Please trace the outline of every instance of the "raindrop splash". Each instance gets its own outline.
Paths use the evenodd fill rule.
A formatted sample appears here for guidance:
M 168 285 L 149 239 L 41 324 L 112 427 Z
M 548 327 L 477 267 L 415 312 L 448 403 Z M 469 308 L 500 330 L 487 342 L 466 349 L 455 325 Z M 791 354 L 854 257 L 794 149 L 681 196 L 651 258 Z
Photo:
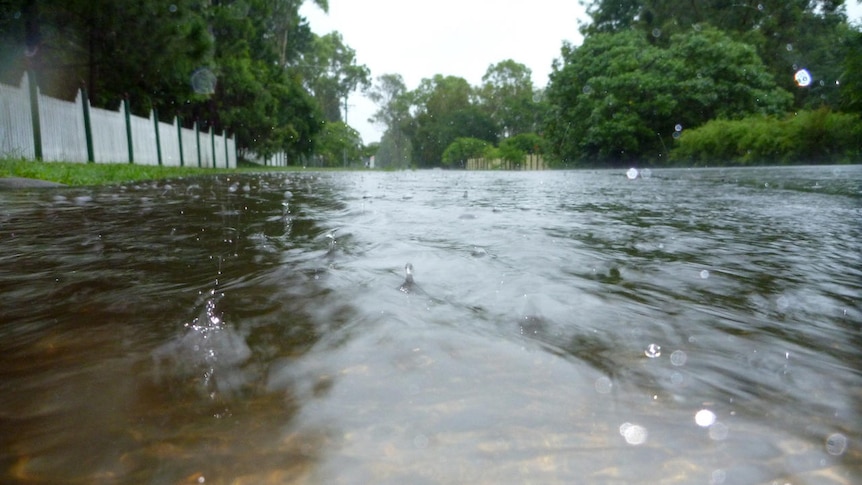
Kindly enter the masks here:
M 661 354 L 661 347 L 657 344 L 653 343 L 648 345 L 644 352 L 647 358 L 658 358 Z

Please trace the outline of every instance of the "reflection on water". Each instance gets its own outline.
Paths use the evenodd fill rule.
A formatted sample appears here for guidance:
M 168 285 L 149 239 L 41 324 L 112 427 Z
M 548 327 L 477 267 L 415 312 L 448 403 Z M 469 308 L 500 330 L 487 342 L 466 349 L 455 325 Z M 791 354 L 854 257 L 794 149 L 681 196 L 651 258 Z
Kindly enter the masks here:
M 59 189 L 0 193 L 0 427 L 0 481 L 15 483 L 686 483 L 858 483 L 862 478 L 862 333 L 862 170 L 858 167 L 654 171 L 631 180 L 624 171 L 512 173 L 447 172 L 295 174 L 222 176 L 93 189 Z

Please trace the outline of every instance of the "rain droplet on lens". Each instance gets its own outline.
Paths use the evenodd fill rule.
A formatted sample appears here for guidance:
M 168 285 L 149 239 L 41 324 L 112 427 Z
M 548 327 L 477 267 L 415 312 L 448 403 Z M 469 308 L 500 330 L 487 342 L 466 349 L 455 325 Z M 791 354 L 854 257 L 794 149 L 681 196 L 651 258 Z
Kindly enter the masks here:
M 674 126 L 676 132 L 678 132 L 682 131 L 683 128 L 681 124 L 676 124 L 675 127 Z
M 708 279 L 710 275 L 709 271 L 707 270 L 702 270 L 700 273 L 700 277 L 703 279 Z
M 793 49 L 793 47 L 791 43 L 787 43 L 786 46 L 786 50 L 788 51 L 792 51 Z
M 661 36 L 661 30 L 657 28 L 656 28 L 652 30 L 652 35 L 657 38 Z
M 702 409 L 695 414 L 695 421 L 698 426 L 703 427 L 709 427 L 713 425 L 716 421 L 716 415 L 711 411 L 707 409 Z
M 582 92 L 585 94 L 590 94 L 592 90 L 591 86 L 589 85 L 584 85 L 583 89 L 582 87 Z
M 653 343 L 649 344 L 644 352 L 648 358 L 658 358 L 661 354 L 661 349 L 660 345 Z
M 720 441 L 726 439 L 728 435 L 729 431 L 728 426 L 720 422 L 716 422 L 709 427 L 709 431 L 708 433 L 710 438 L 716 441 Z
M 800 87 L 807 87 L 812 83 L 812 78 L 810 72 L 805 69 L 800 69 L 795 73 L 794 78 L 796 84 Z
M 216 76 L 209 68 L 199 68 L 191 75 L 191 84 L 194 91 L 198 94 L 212 94 L 215 92 L 216 82 Z
M 627 178 L 631 180 L 637 179 L 638 175 L 638 170 L 635 168 L 630 168 L 626 173 Z
M 619 429 L 620 434 L 621 434 L 629 445 L 640 445 L 647 441 L 647 430 L 642 426 L 626 422 L 621 425 Z
M 594 385 L 597 392 L 601 394 L 606 394 L 610 393 L 613 385 L 611 379 L 605 376 L 597 378 Z
M 684 365 L 687 360 L 687 356 L 685 352 L 681 350 L 677 350 L 672 353 L 670 357 L 671 363 L 675 366 L 680 366 Z
M 835 433 L 827 437 L 825 445 L 827 451 L 830 455 L 837 456 L 841 455 L 845 452 L 847 445 L 847 438 L 843 434 L 839 433 Z

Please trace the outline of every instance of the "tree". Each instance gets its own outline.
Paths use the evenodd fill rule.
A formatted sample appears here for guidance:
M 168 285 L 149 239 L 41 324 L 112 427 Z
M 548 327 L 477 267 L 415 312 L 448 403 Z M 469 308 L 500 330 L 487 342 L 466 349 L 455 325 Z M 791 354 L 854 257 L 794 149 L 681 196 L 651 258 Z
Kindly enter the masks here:
M 534 99 L 534 92 L 530 69 L 510 59 L 491 65 L 482 78 L 483 83 L 478 92 L 480 103 L 490 117 L 501 129 L 500 136 L 504 138 L 526 132 L 535 131 L 538 121 L 537 117 L 538 111 L 537 104 Z
M 342 99 L 346 103 L 349 94 L 359 88 L 367 88 L 370 84 L 370 71 L 366 66 L 357 64 L 355 51 L 344 43 L 341 35 L 337 32 L 332 32 L 323 36 L 314 36 L 310 51 L 304 54 L 301 63 L 301 67 L 307 87 L 318 101 L 327 121 L 342 121 L 341 110 Z
M 845 59 L 843 65 L 843 71 L 841 77 L 840 99 L 842 109 L 851 112 L 862 114 L 862 31 L 855 31 L 848 42 L 852 47 Z
M 406 132 L 411 138 L 414 150 L 414 160 L 422 166 L 430 167 L 441 165 L 443 153 L 447 146 L 459 137 L 470 137 L 482 139 L 492 143 L 496 143 L 498 128 L 487 114 L 483 113 L 472 101 L 474 97 L 473 90 L 464 78 L 450 76 L 437 75 L 433 78 L 423 79 L 418 89 L 411 93 L 413 106 L 416 112 Z
M 564 44 L 562 52 L 562 60 L 555 62 L 547 94 L 551 108 L 546 135 L 556 155 L 568 162 L 616 164 L 644 158 L 659 160 L 665 158 L 676 124 L 689 129 L 715 117 L 735 118 L 756 113 L 771 114 L 784 112 L 792 100 L 787 92 L 777 87 L 752 47 L 735 41 L 716 29 L 705 28 L 673 36 L 668 49 L 650 44 L 643 33 L 633 30 L 612 34 L 599 33 L 588 36 L 579 48 Z
M 385 126 L 384 136 L 381 140 L 381 146 L 376 157 L 376 165 L 382 167 L 404 167 L 409 166 L 411 148 L 405 131 L 411 120 L 410 110 L 411 104 L 411 98 L 401 75 L 397 74 L 385 74 L 377 77 L 376 83 L 365 92 L 369 98 L 378 105 L 378 109 L 368 121 Z
M 14 13 L 18 9 L 7 1 L 0 5 L 0 18 L 9 19 L 0 25 L 0 57 L 4 70 L 2 79 L 17 83 L 24 70 L 31 68 L 44 94 L 71 100 L 82 86 L 86 87 L 93 104 L 114 109 L 123 97 L 129 96 L 136 111 L 146 114 L 152 106 L 169 115 L 177 113 L 187 100 L 201 100 L 190 84 L 190 78 L 195 69 L 211 62 L 212 40 L 207 32 L 205 15 L 199 0 L 179 0 L 170 4 L 153 0 L 136 1 L 82 0 L 27 0 L 21 16 Z
M 795 93 L 795 105 L 799 107 L 826 104 L 834 107 L 838 101 L 838 93 L 835 87 L 844 57 L 852 51 L 846 41 L 848 26 L 842 0 L 742 0 L 730 2 L 726 0 L 595 0 L 590 2 L 587 10 L 592 19 L 591 23 L 582 26 L 581 31 L 586 35 L 620 32 L 635 28 L 645 33 L 650 43 L 669 48 L 673 35 L 687 32 L 693 27 L 713 26 L 754 47 L 779 85 Z M 796 89 L 793 78 L 795 71 L 805 67 L 817 72 L 815 83 L 806 89 Z
M 332 167 L 346 165 L 351 162 L 359 161 L 362 157 L 362 143 L 358 132 L 342 122 L 326 122 L 318 135 L 316 153 L 324 166 Z

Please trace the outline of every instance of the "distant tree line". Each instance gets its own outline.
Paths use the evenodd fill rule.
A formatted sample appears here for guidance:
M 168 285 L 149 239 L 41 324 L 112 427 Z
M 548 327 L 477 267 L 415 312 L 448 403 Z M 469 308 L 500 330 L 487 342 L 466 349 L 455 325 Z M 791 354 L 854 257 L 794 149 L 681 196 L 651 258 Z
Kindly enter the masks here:
M 396 73 L 380 76 L 370 92 L 381 108 L 372 119 L 386 127 L 377 155 L 382 165 L 457 166 L 466 158 L 480 156 L 517 159 L 527 153 L 541 153 L 558 166 L 612 166 L 630 164 L 726 164 L 859 161 L 862 157 L 862 33 L 859 25 L 848 24 L 842 0 L 681 0 L 595 0 L 587 4 L 591 21 L 580 27 L 585 40 L 578 47 L 565 42 L 545 90 L 533 87 L 528 68 L 509 59 L 489 67 L 481 86 L 470 86 L 463 78 L 438 76 L 425 80 L 411 92 Z

